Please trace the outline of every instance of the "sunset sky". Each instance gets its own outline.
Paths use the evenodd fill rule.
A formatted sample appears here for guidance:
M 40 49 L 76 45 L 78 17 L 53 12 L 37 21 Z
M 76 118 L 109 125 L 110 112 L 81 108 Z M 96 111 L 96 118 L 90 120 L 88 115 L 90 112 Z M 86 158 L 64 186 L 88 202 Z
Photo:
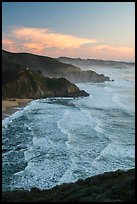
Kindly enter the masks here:
M 60 2 L 2 2 L 2 45 L 3 49 L 13 52 L 30 52 L 36 54 L 53 57 L 66 56 L 70 57 L 91 58 L 126 61 L 134 61 L 135 55 L 135 16 L 135 2 Z

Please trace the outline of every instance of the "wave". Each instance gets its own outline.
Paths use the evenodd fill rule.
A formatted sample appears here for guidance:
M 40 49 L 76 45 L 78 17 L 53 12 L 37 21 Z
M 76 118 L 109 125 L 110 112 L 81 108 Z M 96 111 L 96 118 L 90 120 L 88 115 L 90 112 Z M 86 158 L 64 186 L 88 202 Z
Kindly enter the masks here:
M 114 171 L 118 169 L 127 169 L 132 168 L 134 167 L 135 157 L 135 153 L 134 146 L 132 145 L 128 145 L 124 146 L 120 144 L 109 143 L 107 147 L 102 150 L 99 156 L 95 158 L 95 159 L 92 163 L 92 165 L 96 167 L 101 172 Z
M 22 116 L 22 115 L 24 111 L 25 110 L 20 110 L 18 111 L 6 118 L 2 120 L 2 126 L 6 128 L 9 123 L 10 123 L 15 119 L 21 116 Z

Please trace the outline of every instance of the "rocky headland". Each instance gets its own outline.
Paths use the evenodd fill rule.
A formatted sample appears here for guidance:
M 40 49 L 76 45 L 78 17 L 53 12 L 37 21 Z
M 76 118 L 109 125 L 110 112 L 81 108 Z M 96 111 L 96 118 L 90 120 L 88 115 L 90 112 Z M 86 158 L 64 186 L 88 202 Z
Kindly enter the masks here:
M 65 78 L 71 82 L 73 83 L 86 82 L 93 82 L 100 83 L 106 81 L 110 81 L 110 78 L 102 74 L 99 74 L 95 72 L 90 70 L 86 71 L 82 71 L 78 66 L 75 66 L 70 63 L 64 63 L 57 59 L 45 56 L 36 55 L 28 53 L 13 53 L 3 50 L 2 53 L 2 70 L 16 70 L 26 69 L 27 67 L 31 70 L 40 72 L 44 77 L 57 78 Z
M 3 99 L 14 98 L 19 98 L 24 99 L 22 98 L 34 99 L 52 97 L 60 97 L 58 96 L 65 97 L 73 97 L 86 96 L 90 95 L 83 90 L 80 90 L 76 85 L 68 81 L 67 79 L 63 78 L 49 78 L 42 76 L 39 72 L 26 69 L 27 70 L 13 71 L 12 70 L 12 74 L 9 74 L 8 71 L 4 72 L 2 80 L 2 97 Z

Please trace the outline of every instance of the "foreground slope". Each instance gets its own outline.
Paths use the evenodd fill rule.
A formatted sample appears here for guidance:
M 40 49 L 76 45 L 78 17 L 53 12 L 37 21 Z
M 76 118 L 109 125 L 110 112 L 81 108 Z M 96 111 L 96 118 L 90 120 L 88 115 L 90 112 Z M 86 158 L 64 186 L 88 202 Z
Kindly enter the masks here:
M 135 202 L 135 169 L 130 169 L 132 170 L 125 171 L 121 171 L 119 170 L 115 172 L 112 172 L 106 173 L 88 178 L 85 180 L 78 180 L 78 181 L 74 183 L 64 184 L 60 185 L 48 190 L 40 190 L 36 188 L 32 188 L 31 191 L 20 190 L 3 192 L 2 197 L 2 201 L 5 202 Z

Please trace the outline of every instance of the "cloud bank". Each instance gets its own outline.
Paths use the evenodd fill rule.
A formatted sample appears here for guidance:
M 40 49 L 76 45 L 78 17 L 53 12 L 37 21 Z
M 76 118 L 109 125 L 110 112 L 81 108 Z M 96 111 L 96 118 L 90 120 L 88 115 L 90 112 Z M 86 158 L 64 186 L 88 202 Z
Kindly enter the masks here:
M 13 52 L 28 52 L 36 54 L 49 56 L 53 57 L 66 56 L 70 57 L 93 58 L 107 59 L 116 60 L 134 60 L 134 49 L 129 47 L 117 47 L 109 45 L 102 45 L 102 41 L 98 39 L 90 38 L 83 38 L 72 35 L 62 34 L 64 33 L 59 33 L 49 29 L 24 27 L 17 27 L 19 28 L 14 28 L 10 29 L 8 33 L 3 33 L 2 43 L 3 47 L 3 49 Z

